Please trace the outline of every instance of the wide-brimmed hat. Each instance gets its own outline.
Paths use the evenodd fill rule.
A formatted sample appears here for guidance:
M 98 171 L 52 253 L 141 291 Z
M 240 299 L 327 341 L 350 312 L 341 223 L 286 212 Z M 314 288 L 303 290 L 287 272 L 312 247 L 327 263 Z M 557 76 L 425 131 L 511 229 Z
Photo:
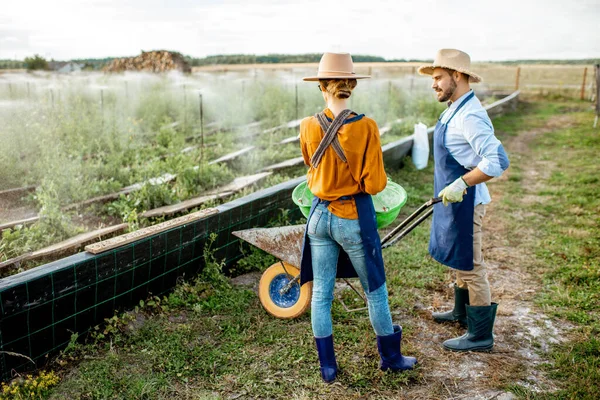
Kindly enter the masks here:
M 474 83 L 478 83 L 482 81 L 482 78 L 478 75 L 471 71 L 471 63 L 470 56 L 466 53 L 462 51 L 454 49 L 440 49 L 437 53 L 433 64 L 419 67 L 418 70 L 419 74 L 424 75 L 432 75 L 435 68 L 445 68 L 454 70 L 465 74 L 469 76 L 469 82 Z
M 361 79 L 370 78 L 370 76 L 364 75 L 358 75 L 354 73 L 353 66 L 353 61 L 351 55 L 348 53 L 333 53 L 325 52 L 321 58 L 316 76 L 306 77 L 303 78 L 304 81 L 317 81 L 321 79 Z

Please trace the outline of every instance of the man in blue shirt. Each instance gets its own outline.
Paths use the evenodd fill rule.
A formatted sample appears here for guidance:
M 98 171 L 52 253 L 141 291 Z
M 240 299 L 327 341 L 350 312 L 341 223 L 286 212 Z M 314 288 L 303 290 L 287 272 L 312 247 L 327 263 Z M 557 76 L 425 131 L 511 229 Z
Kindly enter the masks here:
M 509 161 L 502 145 L 495 136 L 490 118 L 470 87 L 470 83 L 478 83 L 482 79 L 471 70 L 469 55 L 459 50 L 451 49 L 438 50 L 434 63 L 419 68 L 419 74 L 432 76 L 432 86 L 439 102 L 448 102 L 448 107 L 440 117 L 434 131 L 434 194 L 443 199 L 443 203 L 439 203 L 434 206 L 429 252 L 437 261 L 456 270 L 455 299 L 453 310 L 443 313 L 433 313 L 433 319 L 437 322 L 458 322 L 467 327 L 467 334 L 445 341 L 442 345 L 447 349 L 457 351 L 482 351 L 492 349 L 494 341 L 492 332 L 498 304 L 492 302 L 487 273 L 481 250 L 481 229 L 486 205 L 492 200 L 484 182 L 501 175 L 509 166 Z

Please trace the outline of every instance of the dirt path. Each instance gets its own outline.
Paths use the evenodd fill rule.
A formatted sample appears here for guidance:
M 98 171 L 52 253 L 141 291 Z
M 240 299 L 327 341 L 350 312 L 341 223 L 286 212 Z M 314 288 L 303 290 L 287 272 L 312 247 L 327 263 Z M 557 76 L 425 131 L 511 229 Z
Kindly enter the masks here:
M 521 132 L 517 136 L 503 141 L 513 165 L 520 168 L 522 177 L 519 183 L 525 195 L 512 199 L 518 206 L 510 208 L 502 202 L 503 195 L 514 182 L 509 181 L 511 170 L 489 186 L 494 201 L 487 207 L 484 222 L 484 255 L 488 268 L 493 300 L 499 304 L 495 328 L 495 347 L 491 353 L 451 353 L 431 344 L 462 334 L 463 330 L 455 326 L 438 325 L 430 319 L 431 307 L 422 310 L 419 322 L 421 337 L 413 339 L 425 356 L 422 362 L 426 387 L 417 387 L 407 393 L 407 398 L 485 399 L 514 399 L 514 394 L 489 388 L 514 384 L 522 385 L 533 391 L 553 391 L 557 387 L 539 368 L 540 364 L 549 362 L 545 356 L 550 344 L 559 342 L 569 328 L 563 324 L 557 325 L 533 303 L 534 294 L 541 288 L 541 282 L 536 270 L 540 267 L 534 253 L 536 246 L 535 227 L 519 224 L 526 213 L 535 213 L 536 205 L 542 202 L 536 194 L 543 186 L 555 166 L 553 162 L 531 159 L 530 144 L 535 137 L 569 124 L 569 114 L 552 117 L 542 128 Z M 453 293 L 448 289 L 449 299 L 443 299 L 434 295 L 433 305 L 446 309 Z M 451 286 L 451 275 L 447 283 Z

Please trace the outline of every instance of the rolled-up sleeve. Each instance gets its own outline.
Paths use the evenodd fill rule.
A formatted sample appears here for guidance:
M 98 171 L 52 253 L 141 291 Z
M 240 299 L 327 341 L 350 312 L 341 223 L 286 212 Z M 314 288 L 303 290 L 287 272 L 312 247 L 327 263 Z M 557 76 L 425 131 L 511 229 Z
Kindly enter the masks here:
M 464 132 L 465 138 L 477 154 L 481 159 L 477 166 L 483 173 L 489 176 L 496 177 L 501 176 L 504 171 L 508 168 L 510 163 L 507 155 L 500 141 L 496 138 L 492 124 L 487 116 L 480 113 L 474 113 L 466 116 L 464 120 Z

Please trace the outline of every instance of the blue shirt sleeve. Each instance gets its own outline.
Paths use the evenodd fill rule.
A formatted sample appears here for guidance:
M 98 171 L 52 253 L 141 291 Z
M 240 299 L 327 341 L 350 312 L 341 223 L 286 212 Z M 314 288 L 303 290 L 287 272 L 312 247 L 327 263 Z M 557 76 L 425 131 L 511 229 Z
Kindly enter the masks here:
M 490 120 L 487 114 L 479 113 L 473 113 L 467 115 L 464 120 L 464 132 L 465 138 L 477 154 L 482 159 L 477 166 L 482 172 L 489 176 L 498 177 L 508 168 L 510 163 L 506 153 L 501 143 L 496 137 Z

